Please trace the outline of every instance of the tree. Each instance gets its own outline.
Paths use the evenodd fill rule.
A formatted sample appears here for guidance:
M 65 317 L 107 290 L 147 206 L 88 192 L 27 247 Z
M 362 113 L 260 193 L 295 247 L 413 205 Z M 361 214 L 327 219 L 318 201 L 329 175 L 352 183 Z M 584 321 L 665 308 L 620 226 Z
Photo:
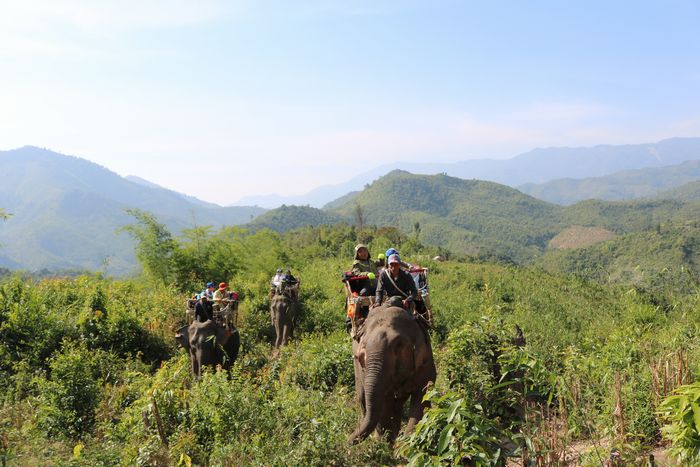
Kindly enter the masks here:
M 167 285 L 172 282 L 174 269 L 173 259 L 178 245 L 173 239 L 171 234 L 164 225 L 159 223 L 152 214 L 138 209 L 126 209 L 127 213 L 136 219 L 138 223 L 125 226 L 122 230 L 128 232 L 138 243 L 136 250 L 136 255 L 146 274 Z
M 365 215 L 364 211 L 362 207 L 359 203 L 355 203 L 354 210 L 353 212 L 355 221 L 358 231 L 362 231 L 365 223 Z
M 416 221 L 414 224 L 414 231 L 415 239 L 418 240 L 420 235 L 421 229 L 420 222 Z

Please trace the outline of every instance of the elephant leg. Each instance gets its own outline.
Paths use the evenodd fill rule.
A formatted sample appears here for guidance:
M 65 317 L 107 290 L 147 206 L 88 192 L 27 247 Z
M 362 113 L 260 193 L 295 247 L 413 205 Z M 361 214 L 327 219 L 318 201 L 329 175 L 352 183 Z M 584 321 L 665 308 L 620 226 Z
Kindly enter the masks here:
M 191 363 L 192 371 L 193 374 L 196 379 L 200 379 L 201 375 L 201 370 L 199 360 L 197 356 L 196 351 L 192 351 L 190 355 L 191 359 Z
M 409 416 L 405 432 L 406 434 L 410 434 L 414 430 L 416 425 L 422 418 L 425 409 L 429 407 L 429 403 L 424 403 L 422 400 L 426 391 L 421 389 L 412 393 L 409 411 Z
M 386 400 L 380 423 L 377 428 L 376 433 L 378 437 L 384 437 L 391 444 L 398 436 L 401 424 L 403 407 L 409 396 L 403 396 L 396 398 L 392 395 L 388 395 Z
M 279 317 L 276 312 L 275 318 L 274 316 L 273 320 L 273 324 L 275 329 L 275 337 L 274 348 L 279 348 L 281 343 L 281 338 L 282 334 L 281 325 Z
M 291 325 L 289 322 L 285 322 L 283 326 L 282 327 L 282 334 L 281 345 L 287 345 L 290 335 Z

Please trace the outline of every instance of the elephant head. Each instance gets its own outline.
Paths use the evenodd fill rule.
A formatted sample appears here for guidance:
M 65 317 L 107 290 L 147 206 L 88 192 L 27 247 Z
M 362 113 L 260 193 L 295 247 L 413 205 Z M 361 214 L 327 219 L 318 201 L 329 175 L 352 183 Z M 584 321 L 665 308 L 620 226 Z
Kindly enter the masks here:
M 406 429 L 407 433 L 411 432 L 423 415 L 424 407 L 422 400 L 429 383 L 435 381 L 436 371 L 429 339 L 427 334 L 420 326 L 402 307 L 380 307 L 372 310 L 365 322 L 363 334 L 358 342 L 353 341 L 353 348 L 355 371 L 356 394 L 361 410 L 362 417 L 358 427 L 348 440 L 352 443 L 359 441 L 375 430 L 378 435 L 386 434 L 389 440 L 393 442 L 400 429 L 402 408 L 406 401 L 410 398 L 409 420 Z
M 214 368 L 219 365 L 228 371 L 237 357 L 240 346 L 240 336 L 236 328 L 231 329 L 220 326 L 213 321 L 209 320 L 203 323 L 195 321 L 191 325 L 182 327 L 176 332 L 175 339 L 180 345 L 189 351 L 191 362 L 191 368 L 193 375 L 197 378 L 201 378 L 201 369 L 203 365 L 209 365 Z

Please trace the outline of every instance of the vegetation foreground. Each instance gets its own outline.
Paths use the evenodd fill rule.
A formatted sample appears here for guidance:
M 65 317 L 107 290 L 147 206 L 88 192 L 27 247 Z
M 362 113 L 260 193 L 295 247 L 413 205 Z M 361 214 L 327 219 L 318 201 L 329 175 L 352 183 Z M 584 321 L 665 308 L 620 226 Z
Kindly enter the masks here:
M 672 287 L 641 288 L 622 284 L 603 285 L 575 276 L 553 275 L 534 269 L 457 261 L 431 262 L 434 251 L 390 228 L 356 230 L 347 226 L 309 228 L 278 235 L 266 229 L 253 234 L 237 228 L 191 230 L 175 239 L 147 213 L 133 212 L 138 222 L 129 229 L 139 242 L 138 255 L 145 271 L 141 277 L 119 281 L 96 275 L 35 281 L 15 274 L 0 283 L 0 465 L 322 465 L 437 464 L 504 465 L 508 460 L 527 465 L 577 464 L 599 465 L 612 454 L 620 464 L 637 465 L 660 441 L 672 445 L 671 453 L 684 463 L 697 462 L 700 388 L 690 384 L 699 374 L 700 301 L 696 289 L 688 293 Z M 439 377 L 427 396 L 433 404 L 413 434 L 401 437 L 393 447 L 374 437 L 352 447 L 345 442 L 358 421 L 350 338 L 344 330 L 344 301 L 339 274 L 350 266 L 354 246 L 360 240 L 375 253 L 395 245 L 405 258 L 430 268 L 431 295 L 436 323 L 431 335 Z M 242 295 L 239 324 L 243 345 L 230 377 L 224 372 L 208 373 L 196 383 L 190 375 L 188 356 L 174 344 L 174 330 L 185 321 L 184 300 L 209 280 L 227 281 Z M 293 342 L 273 359 L 270 347 L 268 280 L 279 266 L 289 266 L 302 281 L 302 308 Z M 517 326 L 522 329 L 527 344 L 515 340 Z

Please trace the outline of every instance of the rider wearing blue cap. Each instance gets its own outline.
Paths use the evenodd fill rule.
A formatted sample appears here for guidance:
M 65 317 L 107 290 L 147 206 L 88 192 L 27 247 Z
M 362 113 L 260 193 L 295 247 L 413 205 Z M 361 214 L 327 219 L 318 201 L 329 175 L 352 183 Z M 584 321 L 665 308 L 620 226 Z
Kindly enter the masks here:
M 208 282 L 205 289 L 199 294 L 199 296 L 203 295 L 207 295 L 208 300 L 212 300 L 213 299 L 213 295 L 216 288 L 216 286 L 214 282 Z
M 401 260 L 398 254 L 392 254 L 388 259 L 388 268 L 383 271 L 379 278 L 375 298 L 375 306 L 382 304 L 385 298 L 398 297 L 403 303 L 404 308 L 409 309 L 411 302 L 416 299 L 418 294 L 416 286 L 411 275 L 405 271 L 401 269 Z
M 387 261 L 390 256 L 395 255 L 400 256 L 398 251 L 394 248 L 390 248 L 386 251 L 386 255 Z M 410 268 L 411 266 L 410 264 L 403 261 L 402 261 L 399 256 L 399 263 L 401 268 L 406 270 Z

